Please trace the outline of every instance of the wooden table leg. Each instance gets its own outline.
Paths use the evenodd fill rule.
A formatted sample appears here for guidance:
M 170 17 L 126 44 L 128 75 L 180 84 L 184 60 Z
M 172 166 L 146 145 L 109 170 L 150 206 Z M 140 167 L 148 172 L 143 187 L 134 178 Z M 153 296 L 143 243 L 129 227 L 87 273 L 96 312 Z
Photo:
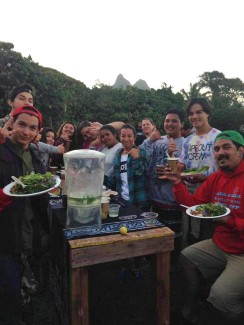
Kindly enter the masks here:
M 157 325 L 169 325 L 170 317 L 170 252 L 163 252 L 161 253 L 157 253 L 156 256 L 156 269 L 157 299 L 156 303 L 157 315 Z
M 70 325 L 89 325 L 89 316 L 88 293 L 88 270 L 86 266 L 81 268 L 74 268 L 70 270 Z

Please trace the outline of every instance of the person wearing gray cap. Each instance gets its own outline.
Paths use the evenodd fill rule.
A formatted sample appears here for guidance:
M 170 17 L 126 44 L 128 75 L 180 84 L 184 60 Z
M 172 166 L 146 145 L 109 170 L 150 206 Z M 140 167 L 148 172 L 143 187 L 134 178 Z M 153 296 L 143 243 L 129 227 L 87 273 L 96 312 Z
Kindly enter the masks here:
M 33 90 L 30 84 L 25 83 L 20 85 L 13 88 L 9 94 L 8 99 L 8 104 L 11 108 L 11 109 L 10 113 L 3 118 L 0 119 L 0 127 L 3 127 L 12 115 L 14 111 L 17 107 L 21 107 L 26 105 L 30 105 L 33 106 Z

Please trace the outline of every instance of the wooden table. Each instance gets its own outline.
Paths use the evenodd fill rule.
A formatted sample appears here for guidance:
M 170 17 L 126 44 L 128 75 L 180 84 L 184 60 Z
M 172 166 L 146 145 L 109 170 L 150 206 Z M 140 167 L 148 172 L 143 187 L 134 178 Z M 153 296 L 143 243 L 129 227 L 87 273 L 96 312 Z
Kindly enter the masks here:
M 169 325 L 170 289 L 170 253 L 174 248 L 174 233 L 167 227 L 161 228 L 153 228 L 146 230 L 130 232 L 125 235 L 119 234 L 72 240 L 68 240 L 69 270 L 70 304 L 70 324 L 75 325 L 89 325 L 88 286 L 88 266 L 117 260 L 134 257 L 155 254 L 156 256 L 156 276 L 157 286 L 156 302 L 157 324 L 164 325 Z

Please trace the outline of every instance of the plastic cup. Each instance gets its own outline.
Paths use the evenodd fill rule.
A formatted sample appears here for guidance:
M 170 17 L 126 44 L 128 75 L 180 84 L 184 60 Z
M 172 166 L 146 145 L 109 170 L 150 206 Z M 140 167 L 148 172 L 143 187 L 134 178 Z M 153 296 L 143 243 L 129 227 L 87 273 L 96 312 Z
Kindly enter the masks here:
M 171 157 L 167 159 L 169 167 L 170 167 L 173 173 L 177 173 L 178 171 L 178 164 L 179 158 L 175 157 Z
M 118 217 L 120 206 L 119 204 L 110 204 L 109 207 L 109 216 L 112 218 Z

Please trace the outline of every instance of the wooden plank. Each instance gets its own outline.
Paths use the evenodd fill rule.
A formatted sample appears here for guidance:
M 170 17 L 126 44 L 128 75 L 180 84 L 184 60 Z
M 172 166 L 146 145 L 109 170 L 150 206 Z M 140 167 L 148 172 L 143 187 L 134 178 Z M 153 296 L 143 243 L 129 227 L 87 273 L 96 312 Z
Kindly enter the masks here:
M 85 267 L 81 268 L 75 269 L 70 269 L 70 325 L 89 325 L 89 319 L 88 286 L 88 269 Z
M 143 240 L 136 240 L 132 241 L 124 240 L 119 240 L 111 242 L 106 245 L 102 245 L 86 247 L 82 247 L 75 249 L 70 250 L 70 267 L 74 268 L 102 263 L 113 261 L 121 259 L 133 257 L 153 254 L 166 251 L 172 251 L 174 248 L 174 239 L 173 232 L 171 232 L 170 235 L 162 237 L 147 238 L 143 237 Z
M 70 240 L 68 242 L 71 249 L 74 249 L 80 247 L 92 246 L 107 245 L 111 243 L 120 241 L 122 242 L 142 240 L 149 238 L 165 237 L 166 236 L 174 235 L 174 232 L 167 227 L 163 227 L 161 228 L 153 228 L 146 230 L 141 231 L 129 232 L 125 235 L 117 234 L 98 237 L 92 237 L 80 239 Z
M 156 282 L 157 298 L 156 303 L 157 321 L 157 325 L 169 325 L 170 317 L 170 252 L 163 252 L 156 254 L 156 278 L 157 284 Z

